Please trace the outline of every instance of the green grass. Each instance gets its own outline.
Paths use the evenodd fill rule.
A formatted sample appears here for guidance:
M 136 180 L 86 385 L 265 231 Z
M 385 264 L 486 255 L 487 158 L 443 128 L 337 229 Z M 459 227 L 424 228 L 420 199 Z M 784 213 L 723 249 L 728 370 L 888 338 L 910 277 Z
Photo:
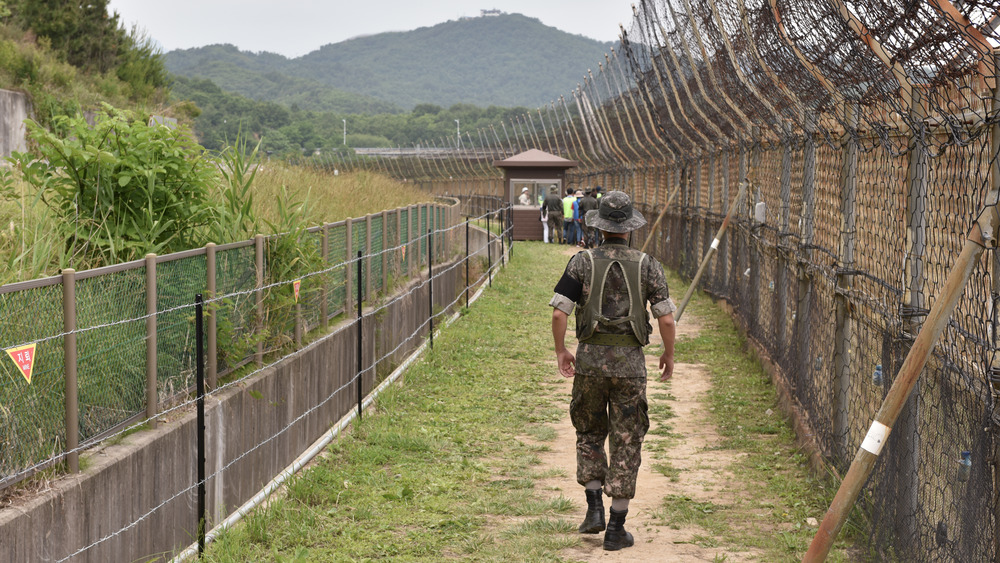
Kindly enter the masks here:
M 583 503 L 539 486 L 539 479 L 559 477 L 573 490 L 575 466 L 543 471 L 538 460 L 556 435 L 550 424 L 565 416 L 566 405 L 552 398 L 549 387 L 557 377 L 550 363 L 549 310 L 545 304 L 567 257 L 541 244 L 520 244 L 511 267 L 499 274 L 489 292 L 436 340 L 434 349 L 376 401 L 375 409 L 329 447 L 328 454 L 290 484 L 286 493 L 222 536 L 207 552 L 206 561 L 277 560 L 342 561 L 393 560 L 560 561 L 560 551 L 581 542 L 574 525 Z M 666 526 L 698 526 L 694 543 L 719 551 L 718 561 L 726 560 L 725 552 L 756 550 L 764 561 L 798 560 L 815 532 L 803 523 L 808 516 L 820 518 L 833 492 L 830 482 L 811 476 L 803 453 L 796 450 L 789 425 L 778 412 L 773 388 L 724 313 L 700 295 L 688 310 L 706 326 L 701 335 L 677 344 L 678 361 L 707 364 L 714 382 L 709 405 L 725 448 L 743 453 L 729 470 L 735 475 L 725 501 L 705 502 L 680 494 L 665 497 L 657 515 Z M 654 469 L 676 483 L 684 474 L 664 456 L 670 444 L 681 437 L 672 434 L 672 394 L 651 392 L 651 415 L 661 426 L 645 443 Z M 844 539 L 839 541 L 830 557 L 831 562 L 849 560 Z M 673 288 L 684 287 L 674 278 Z
M 712 385 L 707 397 L 710 416 L 723 440 L 718 448 L 741 453 L 729 469 L 733 473 L 739 490 L 731 491 L 733 502 L 720 504 L 701 502 L 682 496 L 668 497 L 659 515 L 665 523 L 691 522 L 711 532 L 713 538 L 702 545 L 711 546 L 718 542 L 731 547 L 763 551 L 765 561 L 799 561 L 817 531 L 805 522 L 810 517 L 821 520 L 838 486 L 826 476 L 816 476 L 810 470 L 806 453 L 796 447 L 793 428 L 779 408 L 775 389 L 759 361 L 735 327 L 731 318 L 704 293 L 697 291 L 686 313 L 703 325 L 699 336 L 677 340 L 676 362 L 703 364 L 711 376 Z M 852 561 L 850 531 L 846 538 L 842 533 L 827 561 Z M 668 280 L 672 288 L 681 288 L 687 285 L 671 275 Z M 845 528 L 856 531 L 862 525 L 856 517 Z
M 565 406 L 552 405 L 540 390 L 543 382 L 558 375 L 537 361 L 552 354 L 548 334 L 550 311 L 545 305 L 566 258 L 538 245 L 520 245 L 511 266 L 494 279 L 493 288 L 452 327 L 435 340 L 434 350 L 408 372 L 403 383 L 391 388 L 377 400 L 375 410 L 328 448 L 327 456 L 287 487 L 287 495 L 225 535 L 208 551 L 207 561 L 262 560 L 293 557 L 304 547 L 309 561 L 345 561 L 390 558 L 425 561 L 453 558 L 494 561 L 509 560 L 558 560 L 558 550 L 577 543 L 574 520 L 580 503 L 536 492 L 536 480 L 553 474 L 540 472 L 537 448 L 524 442 L 554 440 L 555 432 L 548 424 L 563 416 Z

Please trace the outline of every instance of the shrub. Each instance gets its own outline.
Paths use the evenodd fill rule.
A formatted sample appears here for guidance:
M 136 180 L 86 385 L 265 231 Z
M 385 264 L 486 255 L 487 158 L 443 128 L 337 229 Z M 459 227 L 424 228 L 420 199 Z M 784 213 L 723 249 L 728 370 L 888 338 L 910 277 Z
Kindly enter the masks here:
M 140 258 L 147 252 L 163 253 L 204 245 L 206 228 L 219 214 L 210 197 L 212 184 L 218 179 L 215 167 L 203 157 L 203 150 L 186 130 L 138 121 L 131 114 L 104 104 L 92 128 L 82 115 L 53 117 L 53 131 L 48 131 L 32 120 L 27 122 L 30 139 L 37 145 L 40 159 L 25 153 L 15 153 L 10 160 L 22 170 L 25 180 L 37 188 L 44 203 L 55 212 L 71 258 L 111 263 Z

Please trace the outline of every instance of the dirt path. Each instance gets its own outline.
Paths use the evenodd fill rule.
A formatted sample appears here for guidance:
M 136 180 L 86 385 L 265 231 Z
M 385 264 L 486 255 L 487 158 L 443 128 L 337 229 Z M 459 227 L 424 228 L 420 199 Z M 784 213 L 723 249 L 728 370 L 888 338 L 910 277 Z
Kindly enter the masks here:
M 647 394 L 650 406 L 650 432 L 646 438 L 637 485 L 637 496 L 631 501 L 626 527 L 635 537 L 635 546 L 616 552 L 603 552 L 603 534 L 580 535 L 581 544 L 560 553 L 570 561 L 659 561 L 682 562 L 721 561 L 747 561 L 759 559 L 759 554 L 731 551 L 723 547 L 702 548 L 696 537 L 709 535 L 704 529 L 690 524 L 672 525 L 657 517 L 666 497 L 674 495 L 721 504 L 732 504 L 734 494 L 751 494 L 736 484 L 728 468 L 737 458 L 738 452 L 714 448 L 722 440 L 709 420 L 706 395 L 710 387 L 710 376 L 702 365 L 676 363 L 673 379 L 665 384 L 658 381 L 658 357 L 646 355 L 649 375 Z M 551 363 L 554 382 L 548 389 L 555 405 L 565 406 L 565 414 L 555 426 L 558 437 L 545 443 L 551 450 L 540 454 L 543 471 L 561 471 L 563 476 L 537 481 L 536 488 L 554 497 L 562 495 L 572 500 L 579 509 L 567 518 L 575 523 L 583 517 L 586 507 L 582 488 L 575 481 L 575 432 L 569 420 L 568 409 L 573 381 L 558 376 L 553 357 Z M 678 328 L 677 339 L 695 336 L 700 329 L 696 318 L 687 316 Z M 676 416 L 665 420 L 657 420 L 656 406 L 665 402 L 669 404 Z M 674 481 L 652 468 L 656 463 L 668 463 L 677 470 Z M 662 424 L 668 424 L 672 436 L 663 436 L 654 431 Z M 651 342 L 660 342 L 655 323 Z M 610 504 L 610 499 L 605 499 L 605 510 Z M 568 334 L 567 345 L 574 339 Z

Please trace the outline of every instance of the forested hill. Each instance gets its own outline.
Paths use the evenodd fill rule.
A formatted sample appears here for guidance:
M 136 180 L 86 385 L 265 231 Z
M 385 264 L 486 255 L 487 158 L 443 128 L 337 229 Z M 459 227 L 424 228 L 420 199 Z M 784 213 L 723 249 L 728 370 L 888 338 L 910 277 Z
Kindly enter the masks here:
M 256 99 L 297 105 L 305 109 L 359 113 L 386 110 L 390 104 L 409 110 L 417 104 L 429 103 L 447 107 L 458 102 L 479 105 L 539 107 L 569 92 L 581 81 L 587 69 L 597 66 L 612 45 L 561 31 L 518 13 L 453 21 L 411 31 L 383 33 L 327 45 L 295 60 L 271 53 L 252 53 L 221 45 L 168 52 L 165 59 L 168 69 L 177 75 L 210 79 L 224 89 Z M 365 96 L 356 99 L 346 92 Z

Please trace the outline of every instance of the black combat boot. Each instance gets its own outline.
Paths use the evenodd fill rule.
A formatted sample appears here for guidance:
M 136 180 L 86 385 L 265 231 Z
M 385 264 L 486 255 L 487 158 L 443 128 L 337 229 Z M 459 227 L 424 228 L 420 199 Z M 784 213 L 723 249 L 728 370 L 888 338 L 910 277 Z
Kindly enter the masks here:
M 610 516 L 604 538 L 604 550 L 609 551 L 616 551 L 634 545 L 634 539 L 631 533 L 624 530 L 624 523 L 629 510 L 617 511 L 612 508 L 610 511 Z
M 603 503 L 602 497 L 603 493 L 602 489 L 585 489 L 588 508 L 584 521 L 579 527 L 579 532 L 586 534 L 596 534 L 606 528 Z

